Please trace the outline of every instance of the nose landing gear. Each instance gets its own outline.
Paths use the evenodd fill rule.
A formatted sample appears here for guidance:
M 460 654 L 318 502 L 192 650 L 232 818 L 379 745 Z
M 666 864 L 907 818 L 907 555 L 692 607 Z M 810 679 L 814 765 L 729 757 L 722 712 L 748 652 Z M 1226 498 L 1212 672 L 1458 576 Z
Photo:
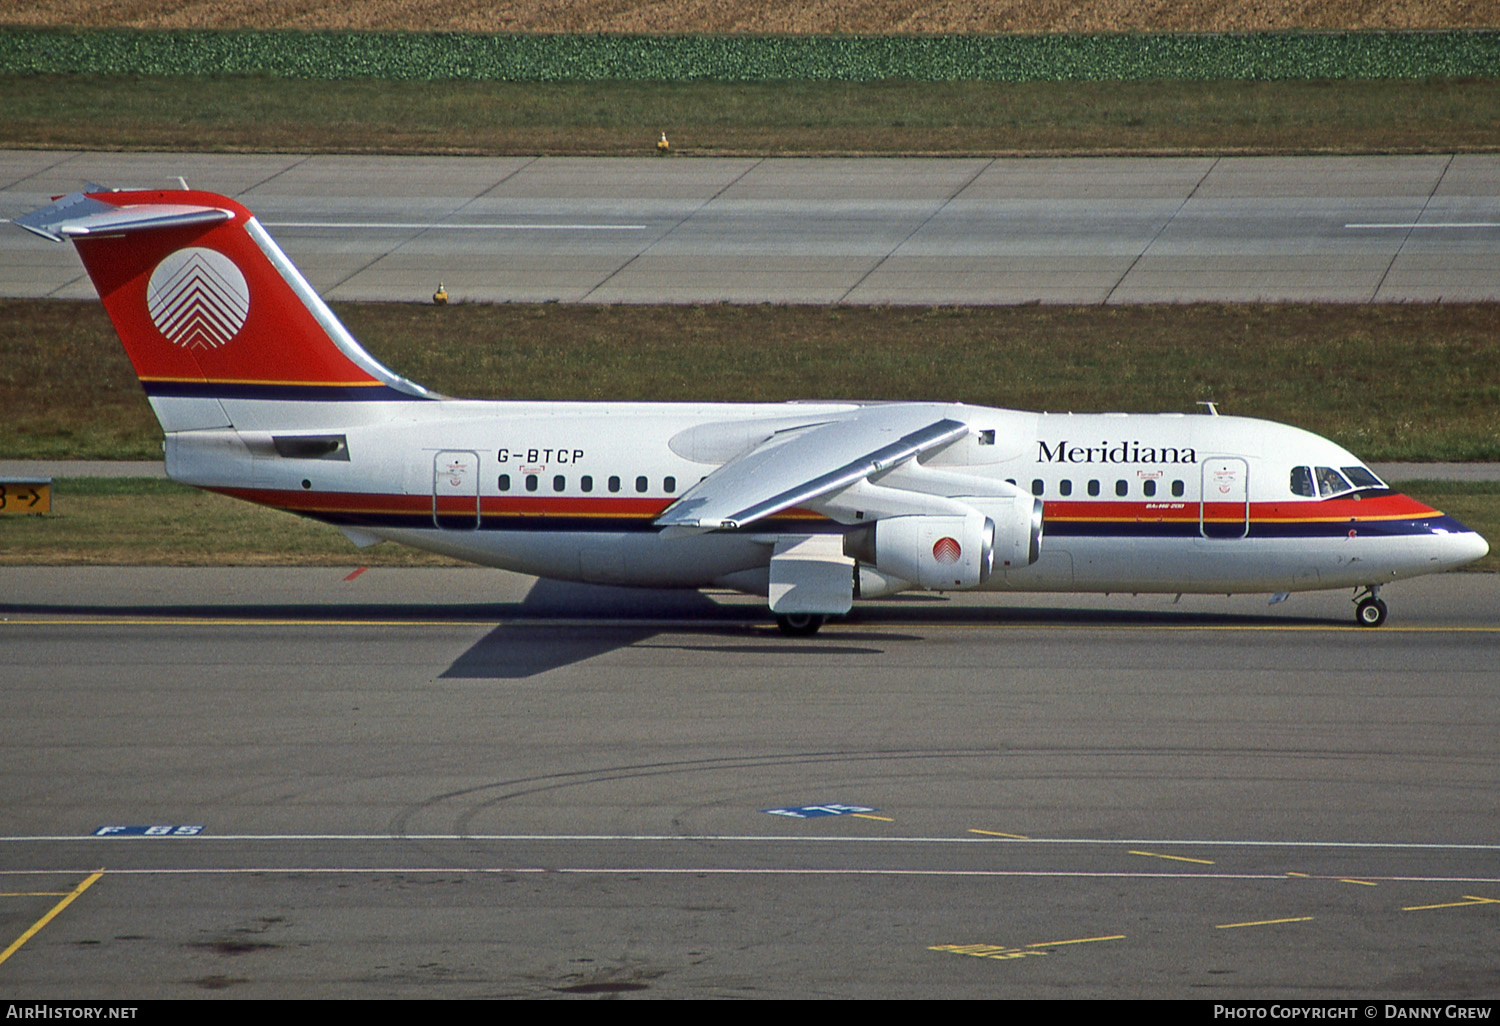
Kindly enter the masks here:
M 1362 627 L 1379 627 L 1386 621 L 1388 610 L 1387 605 L 1378 598 L 1379 585 L 1367 587 L 1357 594 L 1354 600 L 1356 602 L 1355 619 L 1357 624 Z

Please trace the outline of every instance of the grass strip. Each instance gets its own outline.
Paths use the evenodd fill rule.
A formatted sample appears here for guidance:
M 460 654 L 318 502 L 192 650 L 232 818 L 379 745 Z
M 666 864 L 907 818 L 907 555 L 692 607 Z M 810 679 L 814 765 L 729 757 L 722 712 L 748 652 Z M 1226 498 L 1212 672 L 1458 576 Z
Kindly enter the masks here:
M 460 566 L 459 561 L 387 543 L 361 551 L 329 525 L 159 479 L 111 478 L 72 478 L 53 481 L 53 514 L 0 517 L 0 565 L 289 566 L 293 565 Z
M 159 479 L 78 478 L 55 481 L 53 514 L 0 517 L 0 566 L 34 565 L 283 566 L 460 566 L 461 562 L 388 543 L 358 550 L 333 527 Z M 1403 481 L 1400 490 L 1449 513 L 1493 541 L 1500 540 L 1500 482 Z M 1470 569 L 1500 571 L 1500 555 L 1493 551 Z
M 0 72 L 172 75 L 256 74 L 322 80 L 358 78 L 524 81 L 691 80 L 727 81 L 820 80 L 1012 81 L 1245 80 L 1494 76 L 1500 65 L 1500 31 L 1423 32 L 1061 33 L 1038 35 L 849 35 L 845 36 L 525 34 L 78 29 L 0 29 Z
M 1366 460 L 1500 460 L 1500 343 L 1493 306 L 1484 304 L 1387 305 L 1211 304 L 1140 306 L 848 307 L 838 306 L 466 304 L 447 306 L 356 303 L 334 305 L 355 336 L 391 368 L 444 393 L 475 398 L 564 400 L 759 401 L 816 398 L 951 400 L 989 406 L 1058 411 L 1193 411 L 1198 400 L 1216 400 L 1222 411 L 1292 423 L 1332 438 Z M 107 318 L 97 303 L 0 299 L 0 458 L 158 458 L 161 435 Z
M 675 152 L 689 154 L 1291 154 L 1497 151 L 1500 147 L 1500 78 L 1418 81 L 1027 83 L 953 82 L 601 83 L 395 82 L 367 79 L 320 82 L 285 78 L 224 76 L 182 80 L 159 76 L 0 75 L 0 147 L 278 152 L 612 155 L 651 154 L 660 131 L 667 131 Z

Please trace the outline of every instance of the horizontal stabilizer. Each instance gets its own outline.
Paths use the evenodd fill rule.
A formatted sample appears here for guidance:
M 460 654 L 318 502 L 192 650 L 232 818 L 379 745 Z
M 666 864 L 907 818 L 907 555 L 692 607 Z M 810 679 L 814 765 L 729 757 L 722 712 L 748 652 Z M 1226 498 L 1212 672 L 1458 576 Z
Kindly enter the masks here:
M 68 195 L 48 206 L 13 220 L 20 227 L 57 243 L 69 238 L 121 234 L 138 231 L 215 224 L 232 219 L 232 212 L 222 208 L 184 204 L 146 204 L 117 207 L 78 192 Z

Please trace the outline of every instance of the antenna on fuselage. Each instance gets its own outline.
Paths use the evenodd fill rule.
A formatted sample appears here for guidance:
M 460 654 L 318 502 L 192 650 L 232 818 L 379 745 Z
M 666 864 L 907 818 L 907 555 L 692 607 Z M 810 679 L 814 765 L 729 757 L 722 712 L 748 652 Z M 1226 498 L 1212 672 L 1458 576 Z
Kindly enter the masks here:
M 1216 401 L 1198 401 L 1197 405 L 1204 408 L 1203 412 L 1207 415 L 1212 416 L 1219 416 Z

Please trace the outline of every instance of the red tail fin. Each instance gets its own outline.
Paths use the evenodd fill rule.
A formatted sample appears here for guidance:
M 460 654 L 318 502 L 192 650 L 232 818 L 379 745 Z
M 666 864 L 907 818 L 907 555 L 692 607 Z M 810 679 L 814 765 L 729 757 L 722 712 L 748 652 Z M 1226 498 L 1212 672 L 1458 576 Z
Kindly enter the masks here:
M 360 347 L 245 207 L 221 195 L 194 191 L 91 191 L 71 196 L 16 221 L 24 228 L 56 240 L 72 238 L 148 396 L 208 399 L 377 399 L 427 397 L 431 394 L 387 370 Z M 166 430 L 173 430 L 161 402 L 154 404 Z

